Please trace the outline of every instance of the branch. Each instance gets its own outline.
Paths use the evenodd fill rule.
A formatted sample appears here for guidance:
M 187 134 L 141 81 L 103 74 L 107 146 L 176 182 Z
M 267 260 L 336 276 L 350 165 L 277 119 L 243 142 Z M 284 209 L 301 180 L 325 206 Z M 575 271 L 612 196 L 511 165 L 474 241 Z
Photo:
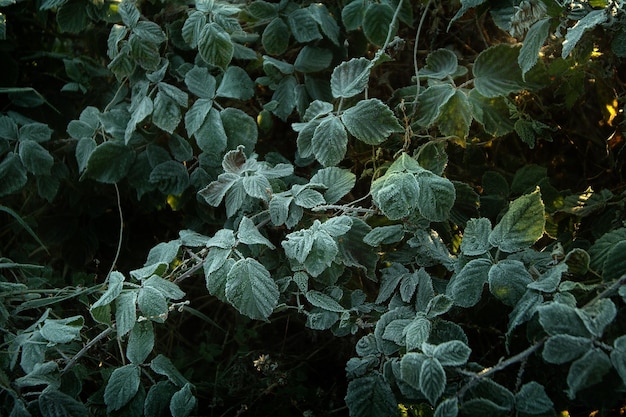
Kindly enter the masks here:
M 61 373 L 65 373 L 66 372 L 75 365 L 75 364 L 81 357 L 85 355 L 88 350 L 104 338 L 114 331 L 114 327 L 108 327 L 89 342 L 77 353 L 69 360 L 63 369 Z

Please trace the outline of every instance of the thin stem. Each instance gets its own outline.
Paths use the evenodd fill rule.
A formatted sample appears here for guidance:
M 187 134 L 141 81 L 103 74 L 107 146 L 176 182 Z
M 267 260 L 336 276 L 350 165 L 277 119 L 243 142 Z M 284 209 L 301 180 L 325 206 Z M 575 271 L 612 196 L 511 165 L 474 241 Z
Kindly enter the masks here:
M 351 207 L 340 205 L 328 204 L 330 205 L 323 205 L 312 208 L 312 211 L 316 212 L 320 211 L 331 210 L 338 210 L 346 212 L 355 212 L 369 214 L 376 214 L 377 212 L 376 210 L 359 207 Z
M 120 220 L 119 235 L 118 243 L 116 253 L 110 269 L 105 279 L 105 284 L 108 280 L 115 268 L 121 252 L 122 243 L 123 239 L 123 230 L 124 224 L 120 193 L 117 184 L 114 184 L 114 186 L 116 193 L 118 211 Z
M 71 369 L 80 358 L 86 354 L 88 350 L 115 330 L 113 327 L 108 327 L 89 342 L 78 352 L 69 360 L 61 372 L 64 373 Z
M 626 284 L 626 274 L 624 274 L 616 281 L 608 287 L 603 291 L 597 295 L 590 301 L 586 303 L 585 307 L 590 306 L 600 299 L 605 298 L 611 295 L 611 293 L 618 289 L 621 286 Z
M 417 107 L 417 101 L 420 94 L 420 89 L 419 70 L 417 60 L 418 48 L 419 40 L 422 28 L 429 8 L 433 0 L 429 0 L 425 7 L 420 19 L 418 26 L 416 35 L 414 43 L 413 55 L 413 59 L 414 69 L 416 81 L 416 92 L 415 97 L 412 104 L 412 113 L 410 118 L 414 118 Z

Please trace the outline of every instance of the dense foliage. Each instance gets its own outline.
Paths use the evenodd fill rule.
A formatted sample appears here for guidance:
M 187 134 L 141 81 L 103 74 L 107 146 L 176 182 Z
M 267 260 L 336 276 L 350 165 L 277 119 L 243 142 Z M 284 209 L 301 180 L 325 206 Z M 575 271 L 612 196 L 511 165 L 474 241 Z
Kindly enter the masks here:
M 499 416 L 611 415 L 626 406 L 626 192 L 623 175 L 626 32 L 626 3 L 621 0 L 437 0 L 267 1 L 0 0 L 0 414 L 14 417 L 290 415 L 413 416 Z

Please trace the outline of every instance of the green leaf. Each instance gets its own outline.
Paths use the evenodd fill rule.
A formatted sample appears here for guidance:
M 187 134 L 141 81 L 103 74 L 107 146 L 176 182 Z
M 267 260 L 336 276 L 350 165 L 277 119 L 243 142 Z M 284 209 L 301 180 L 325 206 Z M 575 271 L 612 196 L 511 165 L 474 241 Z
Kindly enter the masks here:
M 331 75 L 331 90 L 334 98 L 350 98 L 362 92 L 368 85 L 370 73 L 373 63 L 367 59 L 362 57 L 360 58 L 354 58 L 335 67 Z
M 387 217 L 391 220 L 398 220 L 408 216 L 412 213 L 415 208 L 415 203 L 420 196 L 420 190 L 418 181 L 412 173 L 392 172 L 391 174 L 387 173 L 373 182 L 371 186 L 371 193 L 374 202 Z
M 150 98 L 146 96 L 141 100 L 137 106 L 133 111 L 130 119 L 125 130 L 124 138 L 127 145 L 132 137 L 132 133 L 136 130 L 136 126 L 152 113 L 154 108 L 154 103 Z
M 297 95 L 296 91 L 298 86 L 298 80 L 293 76 L 286 76 L 278 84 L 270 102 L 263 107 L 279 117 L 284 121 L 291 115 L 296 104 Z
M 118 12 L 124 24 L 129 27 L 134 27 L 138 22 L 140 17 L 140 13 L 136 6 L 134 2 L 130 0 L 126 0 L 119 3 Z
M 90 414 L 85 405 L 68 395 L 55 389 L 47 388 L 39 395 L 37 401 L 42 417 L 83 417 Z M 31 416 L 31 414 L 25 410 L 27 416 Z M 10 417 L 17 417 L 11 413 Z
M 357 29 L 362 26 L 363 19 L 365 14 L 367 3 L 360 0 L 353 0 L 348 4 L 343 7 L 341 11 L 341 15 L 342 21 L 344 26 L 347 31 L 353 31 Z
M 254 85 L 247 72 L 242 68 L 235 66 L 229 66 L 225 72 L 216 93 L 216 97 L 221 97 L 237 99 L 245 101 L 251 98 L 254 94 Z
M 435 358 L 427 357 L 422 363 L 419 376 L 419 382 L 420 390 L 433 406 L 437 401 L 444 391 L 446 384 L 446 376 L 442 364 Z
M 397 225 L 383 226 L 377 227 L 373 229 L 365 236 L 364 240 L 368 245 L 373 246 L 377 246 L 381 244 L 387 244 L 394 243 L 398 242 L 403 239 L 404 235 L 404 226 L 399 224 Z
M 154 71 L 159 68 L 160 60 L 160 55 L 158 46 L 153 43 L 145 41 L 135 34 L 133 32 L 129 38 L 128 45 L 130 46 L 129 57 L 132 59 L 144 69 L 148 71 Z
M 464 266 L 449 282 L 446 291 L 447 294 L 453 298 L 456 305 L 463 307 L 472 307 L 480 300 L 484 285 L 488 280 L 489 272 L 492 266 L 492 262 L 488 259 L 473 259 Z
M 545 388 L 540 384 L 534 381 L 532 381 L 523 385 L 515 396 L 515 402 L 516 408 L 519 412 L 536 415 L 549 412 L 553 408 L 554 404 L 545 392 Z
M 485 97 L 491 98 L 501 96 L 505 96 L 511 93 L 519 91 L 527 87 L 523 80 L 521 69 L 518 63 L 518 59 L 520 48 L 506 44 L 499 44 L 483 51 L 476 59 L 472 69 L 474 76 L 474 84 L 477 91 Z
M 340 216 L 331 218 L 325 222 L 320 226 L 319 230 L 325 232 L 329 235 L 333 237 L 338 237 L 344 235 L 352 228 L 353 222 L 352 218 L 345 215 Z
M 90 311 L 92 311 L 102 306 L 108 305 L 116 299 L 120 294 L 122 290 L 125 279 L 124 275 L 117 271 L 113 271 L 110 275 L 107 283 L 108 285 L 107 289 L 97 301 L 91 306 Z
M 407 351 L 411 351 L 420 348 L 428 339 L 430 335 L 432 326 L 430 320 L 423 317 L 416 317 L 410 324 L 406 326 L 404 330 L 405 342 Z
M 190 161 L 193 157 L 193 149 L 187 140 L 181 136 L 176 133 L 172 135 L 167 143 L 169 149 L 172 155 L 177 161 L 181 162 Z
M 35 175 L 50 175 L 54 160 L 53 156 L 44 148 L 40 144 L 33 140 L 24 140 L 20 139 L 19 146 L 19 155 L 23 165 L 27 170 Z
M 366 8 L 362 23 L 363 31 L 367 39 L 373 44 L 377 46 L 382 46 L 387 38 L 388 32 L 392 31 L 390 39 L 392 39 L 397 30 L 397 21 L 392 29 L 391 25 L 393 18 L 394 10 L 389 4 L 381 3 L 370 3 Z
M 170 359 L 163 355 L 159 353 L 150 363 L 150 368 L 156 373 L 167 377 L 171 383 L 178 387 L 183 387 L 190 382 L 179 372 Z
M 468 97 L 464 92 L 457 90 L 443 105 L 440 109 L 440 113 L 437 119 L 437 126 L 442 135 L 447 136 L 453 136 L 463 139 L 467 138 L 473 117 Z
M 107 383 L 104 393 L 104 401 L 107 407 L 107 412 L 115 411 L 120 409 L 124 406 L 134 397 L 138 390 L 140 382 L 140 368 L 134 364 L 130 364 L 115 369 L 112 373 L 110 378 Z
M 27 123 L 20 127 L 19 132 L 19 141 L 29 140 L 34 141 L 38 143 L 46 142 L 50 140 L 53 131 L 47 124 L 34 122 L 35 123 Z M 81 114 L 81 118 L 84 116 Z
M 626 240 L 622 240 L 613 246 L 608 253 L 602 269 L 603 271 L 603 280 L 608 281 L 619 280 L 626 272 Z
M 243 177 L 241 181 L 245 192 L 248 196 L 266 201 L 268 201 L 272 189 L 271 185 L 269 181 L 266 176 L 260 175 L 249 175 Z
M 328 295 L 318 291 L 311 290 L 305 293 L 306 299 L 314 306 L 329 311 L 341 313 L 347 310 L 339 304 L 336 300 Z
M 27 173 L 19 157 L 12 152 L 9 152 L 0 164 L 0 197 L 11 194 L 21 189 L 27 183 Z
M 257 261 L 251 258 L 245 258 L 236 262 L 228 273 L 225 291 L 227 300 L 242 314 L 254 319 L 266 320 L 278 303 L 279 292 L 278 287 L 265 267 Z
M 169 407 L 172 417 L 185 417 L 189 416 L 195 407 L 197 402 L 196 398 L 193 394 L 191 390 L 191 385 L 187 382 L 180 390 L 173 394 Z
M 212 129 L 208 126 L 203 130 L 209 131 L 222 128 L 220 133 L 219 130 L 217 134 L 224 139 L 221 141 L 211 141 L 211 143 L 218 143 L 223 142 L 225 148 L 226 142 L 226 136 L 223 131 L 223 127 L 219 118 L 219 112 L 213 108 L 213 101 L 212 99 L 198 99 L 185 114 L 185 125 L 188 135 L 191 136 L 197 133 L 204 124 L 213 125 L 214 129 Z M 199 146 L 205 151 L 212 148 L 206 144 L 210 137 L 208 134 L 201 134 L 196 136 L 196 140 Z M 210 121 L 206 119 L 212 109 L 214 110 L 214 116 Z
M 572 27 L 568 28 L 567 32 L 566 32 L 561 55 L 563 59 L 567 58 L 578 42 L 581 38 L 585 31 L 595 28 L 597 26 L 606 22 L 609 17 L 609 15 L 604 8 L 599 10 L 592 10 L 581 19 Z
M 139 21 L 133 29 L 133 32 L 146 42 L 150 42 L 158 45 L 166 41 L 167 39 L 166 35 L 158 24 L 150 21 Z
M 290 30 L 297 42 L 304 43 L 322 39 L 322 36 L 319 30 L 318 25 L 310 11 L 304 8 L 299 8 L 291 12 L 288 16 L 288 21 Z
M 220 115 L 224 129 L 228 139 L 227 146 L 228 149 L 237 149 L 238 145 L 243 145 L 246 149 L 246 153 L 251 153 L 258 139 L 258 128 L 254 119 L 240 109 L 230 107 L 221 111 Z
M 128 333 L 135 325 L 137 318 L 137 306 L 136 306 L 138 291 L 134 289 L 133 291 L 123 292 L 115 299 L 115 316 L 117 333 L 119 337 L 121 337 Z
M 612 367 L 611 362 L 607 354 L 598 348 L 592 348 L 581 357 L 574 361 L 570 367 L 567 377 L 567 381 L 568 387 L 567 394 L 570 399 L 576 398 L 576 393 L 583 389 L 594 385 L 602 381 L 603 377 L 610 371 Z
M 590 305 L 586 305 L 580 309 L 576 309 L 576 312 L 583 322 L 591 334 L 599 338 L 603 336 L 604 331 L 607 326 L 613 322 L 617 314 L 617 309 L 614 303 L 609 299 L 605 298 L 597 300 Z
M 90 178 L 106 184 L 115 184 L 122 180 L 128 173 L 132 167 L 135 160 L 135 151 L 130 147 L 116 141 L 108 141 L 97 146 L 93 151 L 87 162 L 87 166 L 81 178 Z
M 129 336 L 126 352 L 126 356 L 132 364 L 138 365 L 142 364 L 154 348 L 155 337 L 152 322 L 147 320 L 136 322 Z
M 434 350 L 434 357 L 439 361 L 442 366 L 461 366 L 466 364 L 471 353 L 470 347 L 458 340 L 451 340 L 437 345 Z
M 201 150 L 208 153 L 212 153 L 221 152 L 227 148 L 228 138 L 224 125 L 224 120 L 220 111 L 215 108 L 210 107 L 207 102 L 206 106 L 211 108 L 207 109 L 208 113 L 205 117 L 204 121 L 195 133 L 196 143 Z
M 205 25 L 200 34 L 198 40 L 198 51 L 201 57 L 209 64 L 221 68 L 225 70 L 233 57 L 234 47 L 229 35 L 223 28 L 216 23 L 212 22 Z
M 95 140 L 91 138 L 82 138 L 78 140 L 76 145 L 75 156 L 78 164 L 79 172 L 83 172 L 87 165 L 89 159 L 94 149 L 98 146 Z
M 518 56 L 518 63 L 522 71 L 522 77 L 525 77 L 526 73 L 537 63 L 539 57 L 540 51 L 544 44 L 548 36 L 550 27 L 550 18 L 545 18 L 536 22 L 529 28 Z
M 533 192 L 533 193 L 521 196 L 511 203 L 508 210 L 493 230 L 489 236 L 489 243 L 494 246 L 505 252 L 516 252 L 527 248 L 537 241 L 543 235 L 545 223 L 545 215 L 544 208 L 539 189 Z
M 152 120 L 156 126 L 171 134 L 175 131 L 182 118 L 181 111 L 178 103 L 170 97 L 161 91 L 159 91 L 155 97 L 152 118 Z
M 613 366 L 622 379 L 622 381 L 626 382 L 626 336 L 622 335 L 614 340 L 613 345 L 614 349 L 611 351 L 610 358 Z
M 402 132 L 403 130 L 392 111 L 383 103 L 377 99 L 360 100 L 355 106 L 347 110 L 341 115 L 341 119 L 350 134 L 365 143 L 372 145 L 377 145 L 385 141 L 390 134 L 396 132 Z
M 574 336 L 589 337 L 589 332 L 576 312 L 575 308 L 568 305 L 555 302 L 552 302 L 538 307 L 539 318 L 539 322 L 543 328 L 551 337 L 559 334 L 565 334 Z
M 168 315 L 169 310 L 165 296 L 161 292 L 154 288 L 150 287 L 144 287 L 139 290 L 137 300 L 137 304 L 140 310 L 147 319 L 162 323 L 164 322 Z
M 173 395 L 176 391 L 176 387 L 168 381 L 158 381 L 157 383 L 151 386 L 147 394 L 144 405 L 144 413 L 145 417 L 160 417 L 164 414 L 165 410 L 168 410 L 171 399 Z
M 46 319 L 40 330 L 41 336 L 52 343 L 68 343 L 74 340 L 80 340 L 80 331 L 84 323 L 84 319 L 81 315 L 71 317 L 62 319 Z
M 294 67 L 297 71 L 305 73 L 318 72 L 324 70 L 330 66 L 333 56 L 332 51 L 328 49 L 324 48 L 305 45 L 298 54 L 294 63 Z
M 457 397 L 452 397 L 440 402 L 437 406 L 434 413 L 434 417 L 457 417 L 458 413 L 458 401 Z
M 242 243 L 249 245 L 257 244 L 261 244 L 266 246 L 273 250 L 275 247 L 266 237 L 261 234 L 257 227 L 252 220 L 244 216 L 241 220 L 237 233 L 237 239 Z
M 189 176 L 185 165 L 179 162 L 170 160 L 156 165 L 150 174 L 149 181 L 157 186 L 162 193 L 166 195 L 180 195 L 186 190 L 189 185 Z
M 490 268 L 488 280 L 490 290 L 493 295 L 506 305 L 514 307 L 525 293 L 527 285 L 532 283 L 532 277 L 522 262 L 510 259 L 505 259 L 495 264 Z
M 289 44 L 289 26 L 279 17 L 275 18 L 267 25 L 262 34 L 261 41 L 264 49 L 268 54 L 273 55 L 280 56 L 286 51 Z
M 207 68 L 195 66 L 187 72 L 184 80 L 190 92 L 202 99 L 211 100 L 215 97 L 216 87 L 216 79 L 209 73 Z
M 368 417 L 389 417 L 398 415 L 397 401 L 389 385 L 381 374 L 377 372 L 374 372 L 367 376 L 355 379 L 349 382 L 345 399 L 347 405 L 351 416 Z
M 568 267 L 566 263 L 561 263 L 543 273 L 537 280 L 527 285 L 528 289 L 533 289 L 547 293 L 552 293 L 557 289 L 563 275 L 565 273 L 568 271 Z
M 492 98 L 486 97 L 480 94 L 477 89 L 472 89 L 469 94 L 469 101 L 473 116 L 484 128 L 486 132 L 496 137 L 502 136 L 513 131 L 514 125 L 509 112 L 506 100 L 502 97 L 496 97 Z
M 448 220 L 456 198 L 456 191 L 451 181 L 425 170 L 416 176 L 419 192 L 416 203 L 421 215 L 427 219 L 434 222 L 440 222 Z
M 452 85 L 445 83 L 447 84 L 436 84 L 429 87 L 420 93 L 417 104 L 420 116 L 416 121 L 416 123 L 422 126 L 427 127 L 431 126 L 440 116 L 444 106 L 455 94 L 456 90 Z
M 313 241 L 311 249 L 303 263 L 307 272 L 314 277 L 318 276 L 330 266 L 338 253 L 338 247 L 334 239 L 324 232 L 317 233 Z
M 183 298 L 185 294 L 176 283 L 163 278 L 157 275 L 154 275 L 149 278 L 143 281 L 143 286 L 153 288 L 160 292 L 165 298 L 173 300 L 178 300 Z
M 457 71 L 458 65 L 458 60 L 456 55 L 452 50 L 442 48 L 429 53 L 426 59 L 426 66 L 418 71 L 420 77 L 442 80 L 447 77 L 452 75 Z
M 476 219 L 470 219 L 466 224 L 460 248 L 462 253 L 467 256 L 478 256 L 483 254 L 488 251 L 491 247 L 489 243 L 489 236 L 492 230 L 491 227 L 491 222 L 486 218 L 480 218 Z
M 322 32 L 334 45 L 339 46 L 339 39 L 340 29 L 334 16 L 323 3 L 313 3 L 308 6 L 308 9 L 319 26 Z
M 321 121 L 315 129 L 311 142 L 312 149 L 317 160 L 324 166 L 332 166 L 336 165 L 344 159 L 347 148 L 348 140 L 346 130 L 338 117 L 330 116 Z

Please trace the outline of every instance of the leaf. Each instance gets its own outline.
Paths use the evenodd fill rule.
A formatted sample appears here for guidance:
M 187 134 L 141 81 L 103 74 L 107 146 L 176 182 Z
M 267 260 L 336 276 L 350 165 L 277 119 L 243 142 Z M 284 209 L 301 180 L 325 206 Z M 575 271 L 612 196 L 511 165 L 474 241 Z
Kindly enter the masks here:
M 576 393 L 583 389 L 594 385 L 602 381 L 603 377 L 612 369 L 610 358 L 603 351 L 598 348 L 592 348 L 581 357 L 574 361 L 570 367 L 567 377 L 567 381 L 568 387 L 567 394 L 570 399 L 576 398 Z
M 362 92 L 368 85 L 370 73 L 373 63 L 367 59 L 362 57 L 360 58 L 354 58 L 348 61 L 342 63 L 335 67 L 331 75 L 331 91 L 334 98 L 350 98 Z
M 426 66 L 418 71 L 420 77 L 442 80 L 447 77 L 452 75 L 457 71 L 458 65 L 458 60 L 456 55 L 452 50 L 441 48 L 429 53 L 426 59 Z
M 151 287 L 144 287 L 139 290 L 137 300 L 137 304 L 140 310 L 147 319 L 161 323 L 163 323 L 167 317 L 169 311 L 166 299 L 164 295 L 156 289 Z
M 177 102 L 159 90 L 154 101 L 154 107 L 152 117 L 153 123 L 158 127 L 171 134 L 172 134 L 182 119 L 180 108 Z
M 556 291 L 563 275 L 565 273 L 568 271 L 568 267 L 566 263 L 561 263 L 543 273 L 537 280 L 527 285 L 528 289 L 533 289 L 544 292 L 549 293 Z
M 123 21 L 125 25 L 132 28 L 136 25 L 140 17 L 140 13 L 136 6 L 134 2 L 130 0 L 126 0 L 119 3 L 118 12 Z
M 452 136 L 464 139 L 469 135 L 469 130 L 473 118 L 470 104 L 467 96 L 464 92 L 457 90 L 443 105 L 440 109 L 440 112 L 436 122 L 439 130 L 444 136 Z
M 622 381 L 626 381 L 626 336 L 620 336 L 614 340 L 613 345 L 614 349 L 610 352 L 610 358 L 613 366 L 622 379 Z
M 298 83 L 297 79 L 293 76 L 286 76 L 278 84 L 270 102 L 264 106 L 265 109 L 270 111 L 284 121 L 291 115 L 296 104 Z
M 416 203 L 421 215 L 427 219 L 434 222 L 442 222 L 448 220 L 456 197 L 456 191 L 454 186 L 451 181 L 424 170 L 421 174 L 416 175 L 419 191 L 418 197 Z
M 329 67 L 333 59 L 333 55 L 331 50 L 324 48 L 305 45 L 298 54 L 294 63 L 295 70 L 305 73 L 319 72 Z
M 452 297 L 456 305 L 467 308 L 476 305 L 481 297 L 484 285 L 488 280 L 489 272 L 492 266 L 492 262 L 488 259 L 473 259 L 464 266 L 449 282 L 445 293 Z
M 492 98 L 486 97 L 480 94 L 477 89 L 472 89 L 469 94 L 469 101 L 473 116 L 483 127 L 486 132 L 496 137 L 502 136 L 513 131 L 514 127 L 506 101 L 503 97 L 496 97 Z
M 112 302 L 122 293 L 123 283 L 125 279 L 124 275 L 117 271 L 113 271 L 109 277 L 108 282 L 108 286 L 106 290 L 94 304 L 90 307 L 90 311 L 93 316 L 97 314 L 96 311 L 100 308 L 108 305 Z
M 52 343 L 68 343 L 74 340 L 80 340 L 80 331 L 84 323 L 84 318 L 80 315 L 62 319 L 61 319 L 46 319 L 40 330 L 41 336 Z
M 609 299 L 605 298 L 597 300 L 591 304 L 586 305 L 582 308 L 576 310 L 576 312 L 583 322 L 589 332 L 593 335 L 599 338 L 603 335 L 605 328 L 614 321 L 617 313 L 617 309 L 614 303 Z
M 403 239 L 404 235 L 404 227 L 399 224 L 397 225 L 383 226 L 377 227 L 371 230 L 364 238 L 364 242 L 371 246 L 377 246 L 383 244 L 387 244 L 394 243 L 398 242 Z
M 119 337 L 121 337 L 128 333 L 134 326 L 137 318 L 136 313 L 137 306 L 136 305 L 138 291 L 134 291 L 122 292 L 115 300 L 115 316 L 117 333 Z
M 83 417 L 90 414 L 87 407 L 82 403 L 62 392 L 55 389 L 46 388 L 37 399 L 38 406 L 42 416 L 45 417 Z M 32 416 L 28 411 L 24 410 L 26 414 L 23 416 Z M 12 412 L 10 417 L 17 417 Z
M 371 186 L 371 193 L 374 202 L 387 217 L 391 220 L 398 220 L 408 216 L 412 213 L 415 208 L 415 203 L 420 196 L 420 189 L 418 181 L 412 173 L 392 172 L 391 174 L 387 173 L 373 182 Z
M 527 72 L 537 63 L 541 49 L 545 42 L 548 36 L 550 27 L 550 18 L 545 18 L 536 22 L 529 28 L 519 53 L 518 59 L 518 63 L 522 71 L 522 76 L 524 79 Z
M 451 340 L 437 345 L 434 350 L 434 357 L 439 361 L 442 366 L 461 366 L 466 364 L 471 353 L 470 347 L 458 340 Z
M 434 417 L 457 417 L 458 413 L 458 401 L 457 397 L 453 397 L 445 400 L 439 403 L 436 408 L 434 413 Z
M 394 416 L 398 414 L 397 401 L 389 385 L 381 374 L 377 372 L 374 372 L 368 376 L 357 378 L 349 382 L 345 399 L 347 405 L 351 416 L 368 417 L 385 417 Z
M 603 280 L 607 281 L 620 280 L 626 271 L 626 240 L 622 240 L 613 246 L 608 253 L 602 269 L 603 271 Z
M 198 38 L 198 51 L 201 57 L 209 64 L 221 68 L 225 70 L 233 57 L 234 47 L 229 35 L 224 29 L 215 22 L 205 24 Z
M 245 101 L 250 99 L 254 94 L 254 85 L 247 72 L 242 68 L 235 66 L 229 66 L 225 72 L 216 93 L 216 97 L 221 97 L 237 99 Z
M 543 235 L 545 223 L 545 218 L 544 205 L 538 187 L 533 193 L 524 195 L 518 198 L 511 203 L 508 210 L 493 230 L 489 236 L 489 243 L 503 251 L 508 252 L 516 252 L 529 247 L 534 243 Z
M 489 48 L 480 53 L 476 59 L 472 69 L 474 76 L 474 84 L 477 91 L 482 95 L 489 98 L 501 96 L 505 96 L 511 93 L 520 91 L 528 86 L 523 81 L 521 69 L 518 63 L 518 59 L 520 48 L 506 44 L 500 44 Z
M 329 235 L 333 237 L 338 237 L 344 235 L 352 228 L 353 222 L 352 218 L 345 215 L 340 216 L 331 218 L 322 224 L 319 230 L 325 232 Z
M 574 336 L 589 337 L 589 332 L 576 312 L 575 308 L 568 305 L 555 302 L 552 302 L 538 307 L 539 318 L 539 322 L 548 335 L 553 336 L 560 334 L 565 334 Z
M 152 322 L 150 321 L 139 321 L 141 322 L 136 322 L 129 336 L 126 352 L 126 356 L 132 364 L 138 365 L 142 364 L 154 348 L 155 337 Z
M 227 300 L 241 313 L 253 319 L 266 320 L 278 303 L 279 292 L 278 287 L 265 267 L 253 258 L 245 258 L 236 262 L 228 273 L 225 291 Z
M 567 58 L 578 42 L 586 30 L 592 29 L 608 20 L 609 15 L 605 9 L 600 9 L 598 10 L 592 10 L 581 19 L 572 27 L 567 30 L 563 44 L 562 51 L 562 57 L 563 59 Z
M 360 0 L 354 0 L 344 6 L 341 11 L 341 16 L 342 22 L 344 26 L 347 31 L 353 31 L 357 29 L 362 26 L 363 19 L 366 9 L 367 3 Z
M 275 246 L 264 236 L 260 233 L 257 227 L 252 220 L 244 216 L 241 220 L 237 233 L 237 238 L 243 243 L 249 245 L 257 244 L 261 244 L 266 246 L 273 250 L 275 249 Z
M 391 25 L 393 18 L 394 10 L 390 5 L 383 3 L 370 3 L 366 8 L 362 24 L 363 31 L 367 39 L 373 44 L 377 46 L 383 46 L 388 36 L 388 32 L 392 31 L 390 39 L 392 39 L 397 30 L 397 21 L 392 29 Z
M 366 144 L 377 145 L 385 141 L 390 134 L 396 132 L 402 132 L 403 128 L 398 122 L 392 111 L 383 103 L 377 99 L 360 100 L 354 107 L 348 109 L 341 115 L 341 119 L 350 134 Z
M 429 87 L 420 93 L 417 104 L 419 116 L 415 122 L 421 126 L 428 127 L 432 125 L 441 115 L 444 105 L 455 95 L 456 91 L 452 85 L 445 83 L 447 84 L 436 84 Z
M 489 243 L 489 236 L 492 230 L 491 227 L 491 222 L 486 218 L 480 218 L 476 219 L 470 219 L 466 224 L 460 248 L 462 253 L 467 256 L 478 256 L 483 254 L 488 251 L 491 247 Z
M 184 80 L 190 92 L 202 99 L 211 100 L 215 97 L 216 79 L 209 73 L 207 68 L 195 66 L 187 72 Z
M 156 44 L 160 44 L 166 41 L 167 37 L 159 25 L 153 22 L 149 21 L 138 21 L 133 30 L 133 32 L 146 42 L 150 42 Z
M 151 386 L 147 394 L 144 405 L 144 413 L 145 417 L 160 417 L 164 414 L 165 410 L 168 410 L 171 399 L 173 395 L 176 391 L 176 387 L 168 381 L 158 381 L 157 383 Z
M 519 412 L 536 415 L 549 412 L 553 408 L 554 404 L 545 392 L 545 388 L 540 384 L 534 381 L 532 381 L 523 385 L 515 396 L 515 404 L 516 408 Z
M 289 26 L 279 17 L 275 18 L 267 25 L 262 34 L 261 41 L 264 49 L 268 54 L 273 55 L 280 56 L 286 51 L 289 44 Z
M 150 174 L 149 179 L 150 183 L 155 184 L 162 193 L 166 195 L 180 195 L 189 187 L 189 176 L 185 165 L 179 162 L 170 160 L 156 165 Z
M 305 293 L 306 299 L 314 306 L 329 311 L 341 313 L 347 310 L 339 304 L 336 300 L 328 295 L 318 291 L 311 290 Z
M 436 358 L 427 357 L 422 363 L 419 376 L 419 382 L 420 390 L 433 406 L 437 401 L 445 389 L 446 383 L 446 376 L 442 364 Z
M 334 16 L 323 3 L 313 3 L 308 6 L 308 9 L 319 26 L 322 32 L 334 45 L 339 46 L 339 39 L 340 29 Z
M 27 123 L 20 127 L 19 132 L 19 141 L 25 141 L 30 140 L 39 143 L 46 142 L 50 140 L 53 131 L 47 124 L 35 122 L 33 123 Z M 82 119 L 85 111 L 80 115 Z
M 240 109 L 230 107 L 220 111 L 220 116 L 224 130 L 228 139 L 227 146 L 228 149 L 236 149 L 240 145 L 244 146 L 248 155 L 253 150 L 258 138 L 258 128 L 254 119 Z
M 488 282 L 491 293 L 502 302 L 509 306 L 514 307 L 521 298 L 525 294 L 527 286 L 532 282 L 532 278 L 530 274 L 523 263 L 519 261 L 510 259 L 505 259 L 495 264 L 490 268 Z
M 289 13 L 287 18 L 291 32 L 298 43 L 305 43 L 322 39 L 322 36 L 319 30 L 318 25 L 310 11 L 304 8 L 299 8 Z
M 172 417 L 185 417 L 189 416 L 195 407 L 197 402 L 196 398 L 193 394 L 191 390 L 191 385 L 187 382 L 180 390 L 173 394 L 169 407 Z
M 19 157 L 12 152 L 9 152 L 0 164 L 0 196 L 3 196 L 11 194 L 21 189 L 27 183 L 27 173 Z
M 178 300 L 183 298 L 185 294 L 176 283 L 163 278 L 157 275 L 152 275 L 151 277 L 143 281 L 143 287 L 148 287 L 153 288 L 160 292 L 165 298 L 173 300 Z
M 430 320 L 423 317 L 416 317 L 410 324 L 406 326 L 403 332 L 404 334 L 406 347 L 407 351 L 411 351 L 420 348 L 428 339 L 430 335 L 432 326 Z
M 133 149 L 117 141 L 107 141 L 97 146 L 90 155 L 86 168 L 81 178 L 85 177 L 94 179 L 100 182 L 111 184 L 119 182 L 130 170 L 135 159 L 135 153 Z
M 332 263 L 339 251 L 336 243 L 334 239 L 326 233 L 322 232 L 316 234 L 312 244 L 311 249 L 306 258 L 303 264 L 307 272 L 314 277 L 318 276 L 333 264 Z
M 330 116 L 321 121 L 315 130 L 311 139 L 311 146 L 317 160 L 325 167 L 336 165 L 344 159 L 348 142 L 346 130 L 338 117 Z
M 114 369 L 107 383 L 104 393 L 104 401 L 107 407 L 107 412 L 115 411 L 120 409 L 124 406 L 134 397 L 138 390 L 140 382 L 140 368 L 134 364 L 130 364 Z
M 156 373 L 160 375 L 166 376 L 171 383 L 178 387 L 183 387 L 190 382 L 176 369 L 176 368 L 169 358 L 159 353 L 150 363 L 150 368 Z

